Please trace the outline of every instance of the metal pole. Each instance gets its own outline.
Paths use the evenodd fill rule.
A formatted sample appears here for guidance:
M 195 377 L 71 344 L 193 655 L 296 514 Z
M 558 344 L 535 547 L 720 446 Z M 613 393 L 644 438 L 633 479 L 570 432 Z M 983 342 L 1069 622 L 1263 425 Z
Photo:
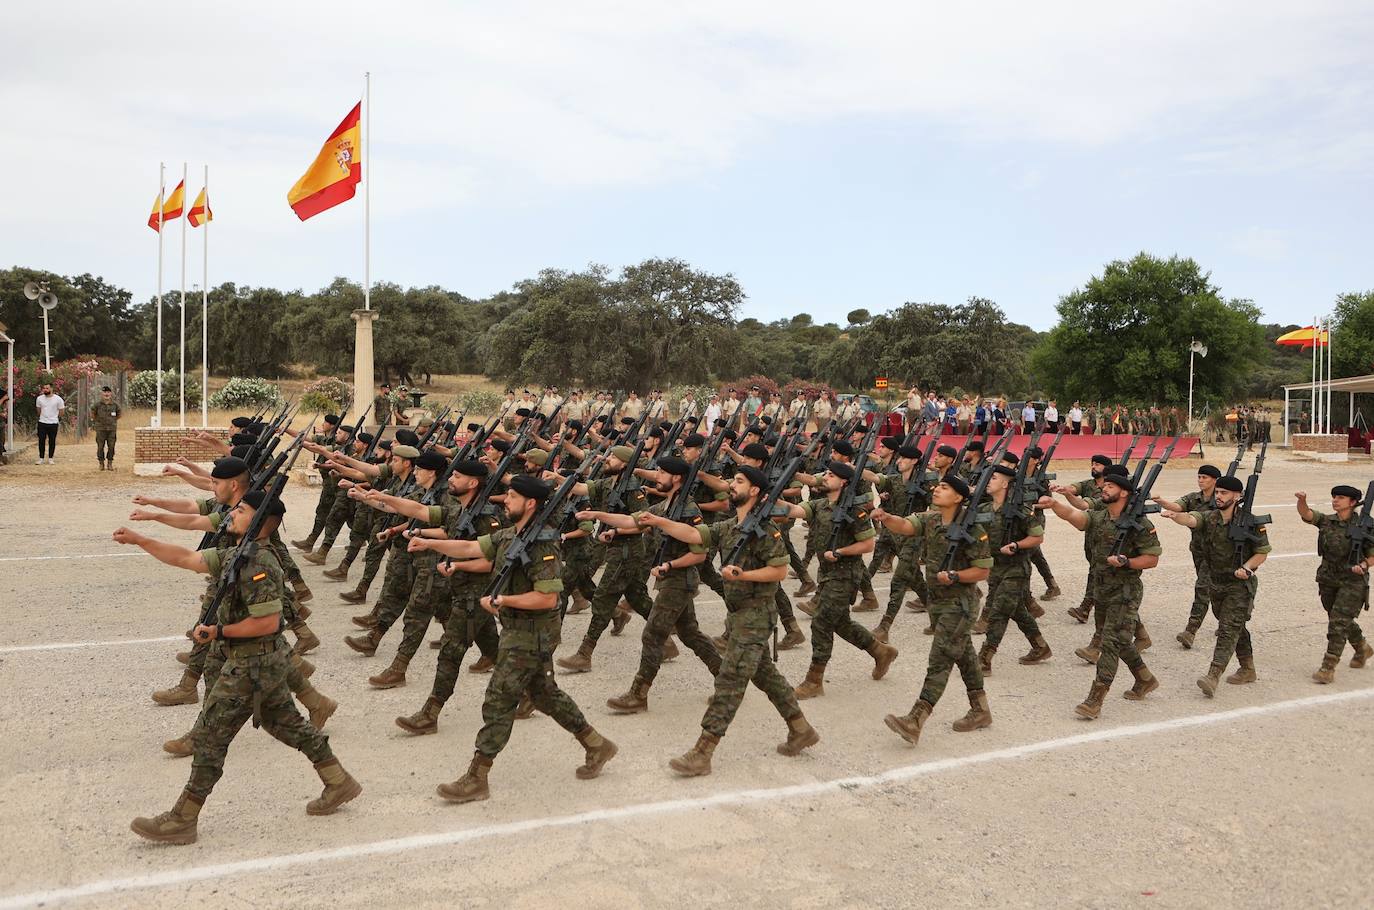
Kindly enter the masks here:
M 1323 333 L 1326 342 L 1325 347 L 1327 368 L 1326 381 L 1326 401 L 1324 410 L 1327 420 L 1327 433 L 1332 433 L 1332 396 L 1333 362 L 1331 340 L 1330 322 L 1328 316 L 1323 323 Z
M 364 140 L 362 180 L 364 184 L 365 253 L 364 274 L 364 309 L 370 310 L 370 171 L 372 164 L 370 157 L 370 125 L 371 121 L 370 102 L 370 72 L 365 73 L 364 118 Z
M 7 383 L 6 414 L 6 434 L 7 438 L 6 447 L 7 452 L 13 452 L 13 378 L 14 374 L 13 357 L 13 340 L 6 336 L 7 346 L 7 369 L 6 373 Z
M 186 371 L 185 367 L 186 319 L 186 233 L 188 220 L 183 202 L 181 241 L 180 341 L 179 348 L 180 363 L 179 412 L 179 426 L 185 428 L 185 385 Z M 182 187 L 185 194 L 187 175 L 187 165 L 184 161 Z
M 204 168 L 204 189 L 206 204 L 206 219 L 203 223 L 203 272 L 202 295 L 202 427 L 208 427 L 208 264 L 208 243 L 210 204 L 208 192 L 208 163 Z
M 46 372 L 51 372 L 50 359 L 50 347 L 49 324 L 48 309 L 43 306 L 42 311 L 44 331 L 45 369 Z
M 1287 447 L 1290 445 L 1289 438 L 1289 416 L 1290 406 L 1289 401 L 1290 393 L 1289 389 L 1285 386 L 1285 397 L 1283 422 L 1284 438 L 1284 446 Z
M 156 381 L 154 427 L 161 427 L 162 351 L 162 309 L 163 305 L 162 292 L 163 264 L 163 210 L 165 206 L 165 163 L 160 163 L 160 183 L 158 225 L 158 266 L 157 289 L 156 342 Z
M 1194 383 L 1194 360 L 1196 352 L 1191 348 L 1194 342 L 1190 342 L 1190 365 L 1189 384 L 1188 403 L 1187 426 L 1190 432 L 1193 413 Z

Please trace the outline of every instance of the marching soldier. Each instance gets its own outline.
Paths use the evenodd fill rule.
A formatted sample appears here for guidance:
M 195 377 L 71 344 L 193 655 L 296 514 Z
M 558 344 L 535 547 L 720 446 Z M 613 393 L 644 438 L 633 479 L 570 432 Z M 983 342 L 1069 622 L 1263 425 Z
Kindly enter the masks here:
M 1191 528 L 1189 548 L 1195 570 L 1195 579 L 1192 604 L 1185 629 L 1175 637 L 1184 649 L 1190 649 L 1208 611 L 1210 603 L 1214 616 L 1219 616 L 1216 605 L 1211 603 L 1210 584 L 1211 573 L 1206 563 L 1206 548 L 1203 544 L 1200 525 L 1184 525 Z M 1222 474 L 1218 468 L 1209 464 L 1198 467 L 1197 478 L 1198 490 L 1184 495 L 1175 502 L 1168 501 L 1159 496 L 1151 497 L 1167 513 L 1181 513 L 1206 512 L 1215 509 L 1215 489 Z
M 925 556 L 922 537 L 894 535 L 885 525 L 880 525 L 883 532 L 892 536 L 896 554 L 896 564 L 891 578 L 887 608 L 883 617 L 873 631 L 874 638 L 887 643 L 889 633 L 908 590 L 917 594 L 911 606 L 924 609 L 929 596 L 922 564 Z M 939 480 L 938 472 L 928 469 L 919 485 L 913 476 L 917 462 L 923 454 L 917 446 L 901 445 L 897 451 L 898 473 L 885 475 L 879 482 L 882 509 L 892 514 L 921 514 L 929 509 L 929 491 Z M 913 485 L 919 488 L 911 492 Z
M 987 485 L 992 517 L 987 526 L 990 550 L 993 556 L 993 566 L 990 572 L 986 602 L 989 614 L 984 643 L 979 653 L 981 671 L 986 676 L 992 673 L 992 662 L 1009 622 L 1015 622 L 1030 644 L 1031 650 L 1018 661 L 1027 665 L 1040 663 L 1050 658 L 1052 653 L 1028 607 L 1030 580 L 1030 554 L 1043 543 L 1044 535 L 1043 518 L 1028 503 L 1008 521 L 1001 516 L 1010 484 L 1014 482 L 1017 471 L 1003 464 L 992 467 L 993 473 Z
M 1348 666 L 1355 669 L 1363 668 L 1374 654 L 1374 649 L 1356 621 L 1358 614 L 1369 605 L 1369 575 L 1374 569 L 1374 539 L 1367 539 L 1359 552 L 1352 552 L 1354 541 L 1350 534 L 1351 524 L 1359 520 L 1356 510 L 1364 499 L 1359 489 L 1349 485 L 1337 485 L 1331 489 L 1332 514 L 1322 513 L 1308 506 L 1306 492 L 1295 493 L 1299 517 L 1318 529 L 1318 549 L 1321 559 L 1316 576 L 1321 605 L 1328 615 L 1327 648 L 1319 668 L 1312 677 L 1318 684 L 1330 684 L 1348 641 L 1355 652 Z
M 367 657 L 373 656 L 386 631 L 402 613 L 414 581 L 414 562 L 403 539 L 391 533 L 391 516 L 384 513 L 378 520 L 381 527 L 373 536 L 389 547 L 381 596 L 373 610 L 376 620 L 365 636 L 345 636 L 345 644 Z M 414 464 L 421 454 L 412 444 L 393 445 L 389 463 L 383 470 L 346 458 L 357 470 L 381 483 L 394 482 L 391 492 L 396 495 L 405 495 L 414 487 L 416 480 Z M 348 495 L 357 497 L 363 505 L 368 505 L 365 491 L 355 488 L 349 490 Z
M 310 450 L 316 453 L 315 466 L 321 478 L 321 486 L 312 527 L 306 538 L 292 541 L 291 545 L 305 552 L 305 560 L 317 565 L 324 564 L 324 554 L 320 554 L 317 560 L 312 552 L 315 542 L 323 530 L 338 493 L 337 479 L 327 470 L 328 452 L 337 450 L 346 438 L 347 430 L 341 429 L 339 415 L 327 414 L 323 419 L 325 429 L 310 440 Z M 295 432 L 288 428 L 283 431 L 290 436 L 296 436 Z

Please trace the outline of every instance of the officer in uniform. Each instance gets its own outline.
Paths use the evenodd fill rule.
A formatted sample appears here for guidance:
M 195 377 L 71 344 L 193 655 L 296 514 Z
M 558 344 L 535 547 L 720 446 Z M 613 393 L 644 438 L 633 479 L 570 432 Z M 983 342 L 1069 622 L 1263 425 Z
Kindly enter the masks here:
M 113 470 L 113 463 L 117 434 L 117 422 L 122 413 L 122 407 L 114 401 L 112 389 L 108 386 L 103 386 L 100 393 L 100 401 L 92 405 L 90 415 L 91 426 L 95 431 L 98 464 L 101 470 Z

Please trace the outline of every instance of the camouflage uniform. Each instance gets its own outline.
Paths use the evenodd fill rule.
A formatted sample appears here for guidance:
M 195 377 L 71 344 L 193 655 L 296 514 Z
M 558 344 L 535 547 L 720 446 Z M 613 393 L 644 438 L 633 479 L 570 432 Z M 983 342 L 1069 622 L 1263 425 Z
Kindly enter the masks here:
M 436 568 L 440 557 L 436 551 L 428 550 L 412 553 L 407 552 L 408 541 L 400 533 L 393 538 L 393 559 L 404 553 L 406 557 L 402 570 L 393 575 L 389 566 L 378 611 L 377 632 L 380 637 L 401 617 L 403 630 L 393 667 L 403 671 L 419 648 L 432 619 L 437 616 L 442 624 L 449 618 L 448 579 L 438 573 Z M 419 503 L 428 491 L 415 484 L 402 497 Z M 430 523 L 416 519 L 416 528 L 432 527 Z
M 645 536 L 641 534 L 618 535 L 613 542 L 605 545 L 605 567 L 592 601 L 592 615 L 582 645 L 589 655 L 610 623 L 620 599 L 624 597 L 635 611 L 647 619 L 652 606 L 646 583 L 649 570 Z M 607 496 L 616 482 L 614 476 L 588 482 L 588 496 L 594 511 L 604 510 Z M 641 488 L 633 485 L 625 495 L 625 515 L 647 509 L 647 500 Z
M 553 667 L 553 655 L 560 641 L 561 621 L 557 610 L 532 611 L 502 608 L 500 612 L 501 632 L 496 664 L 488 684 L 482 710 L 483 724 L 476 737 L 476 751 L 489 760 L 494 758 L 508 743 L 520 697 L 528 691 L 537 709 L 551 717 L 566 730 L 577 735 L 589 726 L 578 706 L 557 684 Z M 520 594 L 532 591 L 558 594 L 562 589 L 556 534 L 552 539 L 536 541 L 529 549 L 530 563 L 511 574 L 506 594 Z M 507 527 L 477 539 L 483 556 L 499 566 L 506 549 L 517 533 L 515 527 Z
M 895 546 L 895 564 L 891 579 L 888 602 L 882 623 L 890 628 L 909 589 L 924 603 L 929 601 L 929 591 L 921 564 L 924 557 L 924 539 L 920 534 L 910 537 L 893 535 Z M 911 483 L 897 474 L 886 478 L 878 486 L 879 492 L 887 492 L 888 498 L 883 504 L 884 510 L 894 515 L 901 515 L 925 512 L 930 506 L 928 492 L 913 495 L 909 491 Z M 930 490 L 939 480 L 937 472 L 926 471 L 924 489 Z
M 454 691 L 464 657 L 475 643 L 483 655 L 496 659 L 498 649 L 499 635 L 494 617 L 480 606 L 480 601 L 490 581 L 491 573 L 470 573 L 459 569 L 449 578 L 447 588 L 450 603 L 438 654 L 435 679 L 430 696 L 443 705 Z M 458 500 L 446 494 L 438 506 L 431 506 L 429 520 L 432 526 L 443 526 L 449 539 L 460 539 L 458 524 L 467 509 Z M 494 513 L 487 511 L 474 519 L 480 534 L 493 534 L 500 530 L 500 522 Z
M 1225 669 L 1233 655 L 1247 660 L 1253 656 L 1251 638 L 1246 625 L 1252 613 L 1259 580 L 1254 576 L 1244 580 L 1235 577 L 1234 570 L 1239 567 L 1233 542 L 1228 539 L 1229 523 L 1223 521 L 1219 510 L 1189 512 L 1198 522 L 1193 538 L 1202 554 L 1202 562 L 1208 571 L 1209 591 L 1219 626 L 1211 667 L 1219 673 Z M 1258 530 L 1259 542 L 1247 541 L 1239 556 L 1242 563 L 1253 555 L 1271 553 L 1266 529 L 1261 526 Z
M 875 645 L 872 633 L 851 618 L 850 609 L 866 569 L 861 556 L 840 556 L 834 563 L 823 557 L 833 535 L 832 515 L 835 505 L 827 496 L 808 500 L 801 507 L 813 535 L 823 535 L 817 579 L 817 608 L 812 621 L 812 666 L 826 666 L 832 654 L 835 634 L 861 650 L 868 651 Z M 834 550 L 874 538 L 876 534 L 870 517 L 871 501 L 866 496 L 864 501 L 854 503 L 854 519 L 843 526 L 834 543 Z
M 663 661 L 664 644 L 675 632 L 682 643 L 699 657 L 714 677 L 719 671 L 721 658 L 710 638 L 700 631 L 695 615 L 694 601 L 698 588 L 698 566 L 671 569 L 665 577 L 658 580 L 656 595 L 642 635 L 641 657 L 636 679 L 650 684 L 654 681 Z M 708 552 L 704 545 L 688 545 L 658 531 L 654 531 L 655 540 L 645 541 L 655 548 L 655 556 L 660 545 L 663 549 L 661 562 L 669 562 L 690 553 L 699 554 Z M 681 518 L 684 523 L 702 526 L 702 515 L 693 503 L 688 503 Z M 664 516 L 670 501 L 665 500 L 648 509 L 651 514 Z
M 1202 531 L 1201 527 L 1190 530 L 1189 550 L 1195 569 L 1195 580 L 1192 603 L 1186 627 L 1187 632 L 1196 633 L 1201 627 L 1210 606 L 1213 616 L 1220 617 L 1219 607 L 1212 601 L 1210 578 L 1211 574 L 1207 562 L 1206 549 L 1201 539 Z M 1203 514 L 1214 509 L 1214 497 L 1204 497 L 1200 490 L 1183 495 L 1178 501 L 1184 512 Z M 1230 563 L 1230 554 L 1227 554 L 1226 565 Z
M 1312 523 L 1318 530 L 1318 552 L 1322 559 L 1315 576 L 1323 609 L 1329 614 L 1326 656 L 1338 662 L 1347 642 L 1358 651 L 1365 640 L 1364 633 L 1356 621 L 1358 615 L 1368 602 L 1368 580 L 1350 572 L 1350 553 L 1352 542 L 1347 534 L 1350 524 L 1358 519 L 1358 513 L 1353 513 L 1350 519 L 1343 521 L 1335 515 L 1312 510 Z M 1362 558 L 1374 557 L 1374 541 L 1366 545 Z
M 998 511 L 986 516 L 989 549 L 994 560 L 989 576 L 987 600 L 989 615 L 985 646 L 993 650 L 999 646 L 1009 622 L 1014 622 L 1030 642 L 1034 643 L 1042 634 L 1027 605 L 1031 573 L 1031 555 L 1034 548 L 1018 550 L 1009 557 L 1001 553 L 1001 547 L 1028 537 L 1040 537 L 1044 534 L 1043 518 L 1027 503 L 1009 524 Z
M 699 580 L 719 596 L 724 597 L 724 581 L 711 559 L 709 559 L 697 566 Z M 693 491 L 694 501 L 699 506 L 706 503 L 727 500 L 729 495 L 725 490 L 715 491 L 704 483 L 698 483 Z M 725 513 L 713 511 L 700 511 L 703 524 L 711 525 L 719 522 Z
M 97 458 L 112 463 L 114 458 L 117 435 L 117 421 L 122 412 L 122 408 L 117 402 L 97 402 L 91 406 L 90 418 L 91 426 L 94 430 L 96 438 Z
M 767 642 L 775 626 L 774 595 L 779 583 L 727 582 L 725 586 L 728 643 L 715 679 L 714 694 L 700 725 L 708 733 L 720 738 L 724 735 L 737 711 L 750 682 L 763 691 L 784 719 L 791 720 L 802 715 L 793 688 L 776 667 L 767 650 Z M 740 567 L 747 571 L 770 566 L 785 566 L 788 560 L 780 531 L 774 526 L 765 537 L 752 539 L 739 559 Z M 699 526 L 703 542 L 713 550 L 727 555 L 736 544 L 739 534 L 737 513 L 714 524 Z
M 1096 675 L 1097 682 L 1109 688 L 1114 680 L 1119 662 L 1123 661 L 1135 673 L 1145 666 L 1135 646 L 1135 638 L 1143 592 L 1141 570 L 1111 567 L 1106 561 L 1112 553 L 1118 530 L 1115 521 L 1104 507 L 1086 511 L 1088 523 L 1085 533 L 1085 544 L 1089 548 L 1091 572 L 1097 576 L 1094 595 L 1100 611 L 1104 611 L 1101 646 Z M 1159 555 L 1163 552 L 1155 530 L 1148 518 L 1142 518 L 1144 531 L 1132 531 L 1127 535 L 1122 555 L 1132 558 L 1145 555 Z
M 326 462 L 323 456 L 316 456 L 315 465 L 321 477 L 321 489 L 314 516 L 312 528 L 308 538 L 313 541 L 324 530 L 339 493 L 338 476 L 325 467 Z M 330 451 L 336 451 L 340 448 L 335 442 L 335 432 L 320 434 L 313 437 L 312 441 Z M 329 536 L 328 540 L 331 545 L 334 537 Z M 328 549 L 327 545 L 321 549 Z
M 205 699 L 194 729 L 192 770 L 185 790 L 204 801 L 222 775 L 228 746 L 245 721 L 252 718 L 254 726 L 262 726 L 277 740 L 301 751 L 316 765 L 333 757 L 327 737 L 308 723 L 294 706 L 286 680 L 290 672 L 289 647 L 279 632 L 253 639 L 233 639 L 215 643 L 225 662 Z M 270 548 L 259 548 L 240 572 L 237 585 L 221 603 L 216 621 L 224 625 L 279 613 L 284 599 L 283 573 Z M 217 577 L 228 561 L 218 549 L 202 552 L 212 577 Z
M 935 630 L 925 680 L 918 700 L 933 708 L 942 695 L 953 667 L 958 666 L 966 689 L 972 694 L 983 691 L 983 677 L 972 642 L 971 631 L 976 611 L 974 585 L 958 582 L 948 585 L 939 583 L 937 577 L 948 546 L 947 526 L 937 510 L 906 516 L 922 542 L 926 558 L 925 572 L 929 591 L 928 610 Z M 951 569 L 957 571 L 969 568 L 992 568 L 993 564 L 986 527 L 976 523 L 971 530 L 973 543 L 960 546 Z

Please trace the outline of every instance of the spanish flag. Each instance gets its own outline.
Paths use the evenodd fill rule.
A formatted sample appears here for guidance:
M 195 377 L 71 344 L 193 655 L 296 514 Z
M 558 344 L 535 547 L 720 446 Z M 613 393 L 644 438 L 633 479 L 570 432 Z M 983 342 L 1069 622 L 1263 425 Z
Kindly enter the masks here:
M 200 192 L 187 215 L 188 223 L 193 227 L 198 227 L 205 223 L 213 220 L 213 214 L 208 201 L 207 190 L 203 188 Z
M 164 202 L 160 192 L 155 202 L 148 221 L 148 226 L 156 231 L 160 231 L 159 210 L 161 214 L 161 224 L 182 217 L 184 202 L 184 181 L 179 183 L 172 193 Z
M 362 177 L 361 131 L 360 124 L 361 101 L 347 115 L 326 141 L 313 163 L 288 193 L 288 203 L 302 221 L 352 198 Z

